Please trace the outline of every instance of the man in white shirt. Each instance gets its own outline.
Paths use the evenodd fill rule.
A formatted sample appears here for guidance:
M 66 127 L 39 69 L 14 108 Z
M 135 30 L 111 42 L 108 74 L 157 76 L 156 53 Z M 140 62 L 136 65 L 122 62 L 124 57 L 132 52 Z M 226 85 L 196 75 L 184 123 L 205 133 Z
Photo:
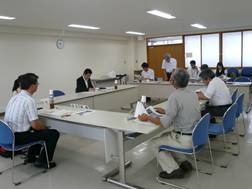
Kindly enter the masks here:
M 230 106 L 232 102 L 230 92 L 224 81 L 217 77 L 216 78 L 214 72 L 210 69 L 205 69 L 199 75 L 203 82 L 203 83 L 207 85 L 207 88 L 205 92 L 201 91 L 197 92 L 199 99 L 205 100 L 209 100 L 209 104 L 206 108 L 202 113 L 203 115 L 207 113 L 210 113 L 212 117 L 217 116 L 223 116 L 224 114 Z
M 166 53 L 162 62 L 162 67 L 161 67 L 164 71 L 164 76 L 165 80 L 169 81 L 172 73 L 173 71 L 174 70 L 175 70 L 177 66 L 177 62 L 176 59 L 172 58 L 171 59 L 171 55 L 167 53 L 167 55 Z
M 190 76 L 190 79 L 198 80 L 199 78 L 199 70 L 197 66 L 196 65 L 196 61 L 195 60 L 191 60 L 190 62 L 191 68 L 188 68 L 188 72 Z
M 154 70 L 150 69 L 148 63 L 144 62 L 143 64 L 142 62 L 141 68 L 142 66 L 143 70 L 141 74 L 142 78 L 145 80 L 154 80 L 155 76 L 154 74 Z
M 21 92 L 12 97 L 9 102 L 6 108 L 4 120 L 6 121 L 13 130 L 15 135 L 15 144 L 20 145 L 29 143 L 41 140 L 45 141 L 48 153 L 49 163 L 49 168 L 53 168 L 57 165 L 53 162 L 52 163 L 53 156 L 59 136 L 59 132 L 53 129 L 49 129 L 39 121 L 36 103 L 32 96 L 36 92 L 38 88 L 38 76 L 32 73 L 28 73 L 21 76 L 19 80 Z M 34 163 L 35 166 L 41 168 L 48 168 L 44 148 L 41 152 L 41 145 L 35 145 L 30 148 L 29 149 L 27 158 L 26 163 Z M 39 155 L 38 160 L 36 157 Z

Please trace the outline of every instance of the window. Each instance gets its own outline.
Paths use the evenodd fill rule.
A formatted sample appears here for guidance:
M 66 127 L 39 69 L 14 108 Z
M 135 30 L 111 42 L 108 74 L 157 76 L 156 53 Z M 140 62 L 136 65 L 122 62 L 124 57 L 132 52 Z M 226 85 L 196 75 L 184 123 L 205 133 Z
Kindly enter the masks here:
M 185 67 L 190 67 L 190 62 L 191 60 L 195 60 L 196 61 L 196 65 L 200 67 L 201 63 L 201 46 L 200 35 L 194 35 L 192 36 L 185 36 Z
M 205 34 L 207 35 L 202 35 L 202 64 L 206 64 L 210 67 L 216 67 L 217 62 L 219 62 L 219 34 Z
M 244 32 L 243 33 L 243 65 L 244 67 L 249 66 L 251 67 L 252 65 L 252 55 L 251 51 L 252 47 L 252 31 L 246 31 Z
M 148 46 L 155 46 L 164 45 L 177 44 L 181 44 L 183 43 L 183 39 L 182 36 L 174 36 L 170 37 L 166 37 L 154 38 L 148 39 Z
M 225 67 L 240 67 L 241 65 L 241 32 L 232 32 L 228 33 L 223 33 L 223 50 L 222 48 L 223 54 L 223 63 Z

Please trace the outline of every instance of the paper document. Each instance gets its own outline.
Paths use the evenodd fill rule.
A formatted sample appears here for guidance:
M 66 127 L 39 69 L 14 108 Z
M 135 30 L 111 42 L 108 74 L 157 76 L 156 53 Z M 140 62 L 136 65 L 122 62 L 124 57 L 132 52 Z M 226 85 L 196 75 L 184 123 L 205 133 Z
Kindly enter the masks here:
M 45 114 L 57 117 L 67 117 L 72 115 L 73 111 L 68 110 L 64 109 L 49 109 L 51 110 L 47 110 L 44 112 Z
M 148 106 L 150 107 L 146 108 L 146 112 L 150 115 L 154 117 L 162 117 L 162 114 L 158 113 L 152 106 Z
M 141 102 L 137 102 L 136 109 L 135 110 L 134 117 L 136 117 L 137 119 L 138 115 L 144 114 L 142 113 L 147 113 L 144 106 Z

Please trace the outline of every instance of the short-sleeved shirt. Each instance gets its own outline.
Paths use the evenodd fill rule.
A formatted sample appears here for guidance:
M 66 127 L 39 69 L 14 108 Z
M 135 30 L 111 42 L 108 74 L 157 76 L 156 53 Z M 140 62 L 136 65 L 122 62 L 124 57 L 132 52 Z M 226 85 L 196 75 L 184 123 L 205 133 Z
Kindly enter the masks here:
M 186 88 L 179 88 L 181 89 L 176 89 L 169 97 L 167 102 L 166 113 L 161 119 L 161 123 L 164 127 L 168 127 L 172 125 L 172 123 L 173 123 L 175 131 L 178 131 L 184 133 L 192 133 L 193 129 L 197 122 L 201 117 L 200 110 L 200 106 L 199 102 L 198 97 L 195 92 L 192 91 Z
M 148 67 L 148 71 L 143 71 L 145 70 L 142 71 L 141 76 L 145 79 L 149 79 L 154 80 L 154 76 L 155 78 L 154 74 L 155 75 L 153 70 L 149 68 Z
M 196 69 L 188 68 L 188 70 L 187 70 L 190 76 L 190 79 L 199 79 L 199 71 L 196 67 Z
M 164 59 L 163 58 L 162 67 L 161 68 L 166 70 L 167 73 L 171 73 L 175 68 L 176 70 L 177 64 L 177 63 L 176 59 L 172 58 L 170 58 L 170 62 L 168 62 Z
M 205 96 L 208 97 L 210 105 L 215 106 L 227 105 L 232 103 L 230 92 L 228 88 L 224 82 L 224 81 L 217 77 L 214 77 L 209 83 L 205 92 Z
M 38 119 L 38 115 L 37 108 L 35 101 L 32 97 L 30 93 L 25 90 L 22 90 L 21 92 L 11 98 L 6 108 L 4 120 L 11 126 L 15 133 L 16 132 L 23 132 L 28 131 L 31 127 L 31 122 Z

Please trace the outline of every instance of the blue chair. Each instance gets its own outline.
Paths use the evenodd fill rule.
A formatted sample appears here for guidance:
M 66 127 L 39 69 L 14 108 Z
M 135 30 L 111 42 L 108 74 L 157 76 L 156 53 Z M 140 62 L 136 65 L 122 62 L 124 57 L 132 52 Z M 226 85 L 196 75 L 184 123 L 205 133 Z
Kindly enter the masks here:
M 60 90 L 53 90 L 53 93 L 54 97 L 62 96 L 66 94 L 62 91 Z
M 211 162 L 211 166 L 212 170 L 211 173 L 206 173 L 208 174 L 212 174 L 213 172 L 213 159 L 211 149 L 211 147 L 208 136 L 208 129 L 210 121 L 210 115 L 211 114 L 207 113 L 200 119 L 193 130 L 192 135 L 192 148 L 178 148 L 170 146 L 163 145 L 159 147 L 159 150 L 162 151 L 167 151 L 171 152 L 180 153 L 188 155 L 193 155 L 194 159 L 195 166 L 197 177 L 197 181 L 199 185 L 199 171 L 197 163 L 196 154 L 198 153 L 203 149 L 204 145 L 208 143 L 209 147 L 209 151 Z M 185 188 L 187 187 L 180 186 L 170 183 L 166 182 L 162 180 L 157 177 L 157 180 L 159 183 L 171 186 L 178 188 Z
M 39 174 L 39 173 L 43 173 L 47 170 L 42 170 L 42 171 L 31 176 L 25 179 L 19 181 L 15 181 L 14 174 L 14 169 L 17 165 L 18 166 L 22 164 L 15 165 L 14 163 L 14 160 L 15 152 L 21 150 L 27 149 L 32 146 L 37 144 L 42 145 L 45 150 L 48 168 L 49 168 L 49 163 L 47 150 L 46 146 L 45 141 L 38 141 L 22 145 L 15 145 L 15 136 L 13 131 L 10 126 L 6 123 L 4 121 L 0 120 L 0 145 L 4 150 L 13 152 L 12 153 L 12 164 L 11 168 L 6 169 L 2 171 L 0 171 L 0 173 L 2 173 L 7 170 L 12 169 L 12 183 L 16 185 L 18 185 L 32 177 Z
M 236 82 L 251 82 L 250 78 L 243 76 L 241 76 L 237 78 L 233 81 Z
M 234 133 L 236 122 L 236 116 L 238 108 L 238 104 L 234 103 L 228 109 L 223 116 L 223 122 L 221 123 L 210 123 L 208 131 L 209 134 L 218 136 L 222 135 L 223 137 L 224 146 L 225 152 L 227 152 L 228 153 L 226 149 L 228 149 L 226 137 L 226 134 L 230 133 Z M 228 163 L 227 164 L 220 166 L 223 167 L 227 167 Z M 238 155 L 239 153 L 238 154 L 234 153 L 232 154 L 234 155 Z M 237 141 L 239 140 L 236 134 Z
M 239 70 L 238 69 L 234 67 L 231 67 L 227 69 L 227 76 L 230 77 L 238 77 L 239 75 Z
M 231 78 L 230 78 L 226 81 L 229 82 L 234 82 L 235 78 L 235 77 Z
M 245 121 L 243 113 L 243 108 L 244 98 L 245 94 L 243 93 L 236 99 L 235 103 L 237 103 L 238 107 L 238 108 L 236 115 L 237 122 L 239 117 L 240 117 L 241 114 L 242 116 L 243 122 L 244 134 L 240 134 L 240 136 L 244 137 L 245 136 L 247 131 L 245 123 Z
M 233 92 L 231 96 L 232 102 L 233 104 L 236 100 L 238 91 L 238 88 L 236 88 Z
M 243 76 L 247 77 L 252 78 L 252 67 L 243 67 L 241 71 L 241 76 Z

